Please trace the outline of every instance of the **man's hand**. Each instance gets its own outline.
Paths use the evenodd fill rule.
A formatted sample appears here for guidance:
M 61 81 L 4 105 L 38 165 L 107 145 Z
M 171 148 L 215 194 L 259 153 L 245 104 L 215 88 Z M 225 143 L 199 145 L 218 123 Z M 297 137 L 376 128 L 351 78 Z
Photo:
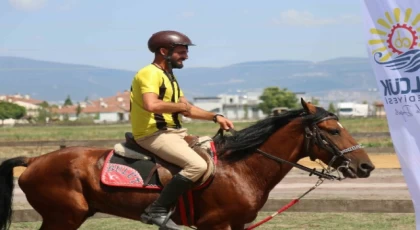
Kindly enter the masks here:
M 194 119 L 199 119 L 211 121 L 214 121 L 214 113 L 207 111 L 204 110 L 200 108 L 190 104 L 185 98 L 186 97 L 181 97 L 179 102 L 176 104 L 185 104 L 181 107 L 186 108 L 180 112 L 183 116 L 188 117 Z M 226 118 L 222 116 L 217 116 L 216 118 L 216 122 L 219 123 L 221 129 L 227 130 L 235 128 L 232 122 Z
M 186 117 L 190 117 L 191 115 L 191 105 L 189 103 L 183 102 L 177 102 L 185 105 L 185 109 L 181 112 L 182 115 Z
M 234 127 L 233 123 L 228 119 L 224 117 L 220 116 L 217 116 L 216 119 L 217 123 L 219 123 L 220 127 L 221 128 L 225 130 L 228 130 L 232 128 L 233 129 Z

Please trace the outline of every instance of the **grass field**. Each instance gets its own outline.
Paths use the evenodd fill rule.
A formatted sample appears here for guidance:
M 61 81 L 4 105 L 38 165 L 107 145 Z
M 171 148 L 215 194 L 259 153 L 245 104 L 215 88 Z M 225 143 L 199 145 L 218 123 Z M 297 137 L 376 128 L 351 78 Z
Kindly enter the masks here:
M 291 212 L 278 215 L 270 221 L 255 229 L 260 230 L 287 229 L 301 230 L 300 229 L 322 230 L 327 229 L 341 229 L 345 230 L 349 229 L 366 230 L 398 230 L 415 229 L 415 219 L 414 214 L 395 214 L 363 213 L 306 213 L 302 212 L 296 213 Z M 136 230 L 157 230 L 157 227 L 142 224 L 142 223 L 130 220 L 117 218 L 108 218 L 104 219 L 90 219 L 79 229 L 84 230 L 92 229 L 99 230 L 129 229 Z M 41 222 L 33 223 L 13 223 L 10 230 L 26 230 L 39 229 Z M 259 216 L 257 221 L 271 214 L 262 212 Z
M 20 140 L 24 141 L 35 140 L 60 140 L 64 139 L 71 140 L 117 139 L 122 139 L 125 132 L 130 131 L 132 127 L 128 124 L 120 124 L 116 125 L 102 125 L 80 126 L 30 126 L 24 127 L 0 128 L 0 141 L 16 141 Z M 386 119 L 369 118 L 365 119 L 343 119 L 340 121 L 351 133 L 362 132 L 387 132 L 388 128 Z M 58 149 L 58 146 L 32 146 L 28 147 L 4 147 L 0 148 L 0 158 L 7 158 L 19 156 L 34 156 L 50 152 Z M 217 132 L 218 128 L 216 124 L 209 122 L 195 122 L 184 124 L 191 134 L 212 136 Z M 357 141 L 366 147 L 392 147 L 392 142 L 390 138 L 386 137 L 371 137 L 367 138 L 356 138 Z M 240 130 L 253 124 L 252 122 L 235 122 L 235 129 Z M 398 168 L 400 165 L 390 165 L 387 163 L 385 164 L 380 163 L 382 168 Z M 382 158 L 378 159 L 378 163 L 383 161 Z M 391 155 L 386 157 L 396 157 Z
M 6 127 L 0 128 L 0 141 L 39 140 L 59 140 L 63 139 L 72 140 L 83 140 L 106 139 L 120 139 L 124 137 L 124 133 L 131 130 L 131 124 L 119 124 L 117 125 L 102 125 L 80 126 L 37 126 L 15 127 Z M 371 118 L 367 118 L 365 119 L 342 119 L 340 122 L 348 129 L 350 133 L 363 132 L 388 132 L 387 119 Z M 219 126 L 211 122 L 194 122 L 184 124 L 191 134 L 200 135 L 206 135 L 213 136 L 217 131 Z M 363 144 L 367 144 L 371 147 L 384 146 L 393 146 L 388 138 L 382 138 L 371 141 L 367 140 L 359 140 Z M 235 122 L 235 129 L 240 130 L 253 124 L 253 122 Z

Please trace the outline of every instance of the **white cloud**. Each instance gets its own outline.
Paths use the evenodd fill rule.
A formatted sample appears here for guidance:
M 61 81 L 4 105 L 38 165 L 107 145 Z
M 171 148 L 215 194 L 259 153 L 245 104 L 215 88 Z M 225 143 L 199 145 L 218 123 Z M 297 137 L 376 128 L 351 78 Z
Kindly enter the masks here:
M 292 9 L 280 13 L 280 16 L 272 19 L 273 24 L 277 25 L 288 26 L 305 26 L 310 27 L 327 25 L 346 24 L 352 24 L 356 23 L 357 24 L 362 22 L 361 17 L 357 15 L 342 15 L 338 17 L 334 18 L 318 17 L 307 11 L 299 11 Z
M 323 25 L 338 24 L 337 20 L 326 18 L 320 18 L 316 17 L 311 13 L 307 11 L 304 11 L 300 12 L 292 9 L 280 13 L 280 16 L 277 18 L 273 18 L 273 23 L 277 25 L 296 26 L 316 26 Z
M 44 37 L 40 35 L 36 35 L 32 38 L 37 41 L 41 41 L 44 40 Z
M 296 73 L 291 76 L 293 77 L 322 77 L 329 76 L 329 74 L 325 72 L 307 72 L 303 73 Z
M 90 76 L 87 80 L 88 82 L 96 85 L 100 85 L 100 83 L 96 81 L 91 77 Z
M 362 16 L 358 15 L 341 15 L 340 18 L 341 21 L 344 25 L 344 23 L 349 24 L 358 24 L 362 23 Z
M 57 9 L 60 11 L 68 11 L 72 10 L 75 6 L 76 5 L 76 1 L 72 0 L 66 0 L 65 2 L 60 5 L 59 5 Z
M 213 83 L 209 83 L 203 84 L 206 86 L 224 85 L 234 84 L 238 84 L 243 82 L 246 80 L 240 79 L 229 79 L 228 81 L 218 82 Z
M 183 18 L 187 18 L 185 19 L 191 18 L 195 16 L 195 12 L 189 11 L 185 11 L 178 15 L 178 17 Z
M 45 5 L 46 1 L 47 0 L 9 0 L 9 3 L 15 8 L 19 10 L 28 11 L 35 11 L 40 9 Z

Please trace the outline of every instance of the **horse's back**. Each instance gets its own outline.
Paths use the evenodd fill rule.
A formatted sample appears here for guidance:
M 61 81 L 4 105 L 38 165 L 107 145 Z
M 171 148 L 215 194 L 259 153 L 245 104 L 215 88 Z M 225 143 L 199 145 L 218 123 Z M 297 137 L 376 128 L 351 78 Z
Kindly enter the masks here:
M 27 168 L 19 178 L 19 186 L 25 194 L 28 201 L 31 205 L 43 218 L 43 223 L 41 229 L 76 229 L 90 216 L 94 214 L 85 195 L 87 193 L 91 193 L 92 180 L 98 173 L 101 167 L 98 163 L 100 158 L 106 154 L 107 150 L 83 147 L 70 147 L 45 154 L 34 158 L 30 158 Z
M 67 188 L 75 185 L 76 180 L 82 180 L 90 177 L 93 175 L 86 175 L 100 170 L 99 159 L 105 155 L 110 150 L 84 147 L 68 147 L 39 156 L 30 161 L 30 163 L 27 168 L 20 177 L 18 182 L 23 191 L 39 184 L 45 186 L 49 185 L 53 186 L 55 185 L 66 186 Z

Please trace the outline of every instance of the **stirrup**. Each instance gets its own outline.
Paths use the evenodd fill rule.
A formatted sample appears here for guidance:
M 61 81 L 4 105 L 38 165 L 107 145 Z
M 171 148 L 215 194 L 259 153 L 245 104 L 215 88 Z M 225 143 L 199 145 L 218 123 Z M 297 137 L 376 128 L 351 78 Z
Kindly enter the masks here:
M 162 224 L 163 225 L 159 227 L 159 230 L 168 230 L 167 225 L 166 227 L 167 222 L 168 222 L 175 211 L 175 207 L 174 207 L 170 209 L 165 219 Z

